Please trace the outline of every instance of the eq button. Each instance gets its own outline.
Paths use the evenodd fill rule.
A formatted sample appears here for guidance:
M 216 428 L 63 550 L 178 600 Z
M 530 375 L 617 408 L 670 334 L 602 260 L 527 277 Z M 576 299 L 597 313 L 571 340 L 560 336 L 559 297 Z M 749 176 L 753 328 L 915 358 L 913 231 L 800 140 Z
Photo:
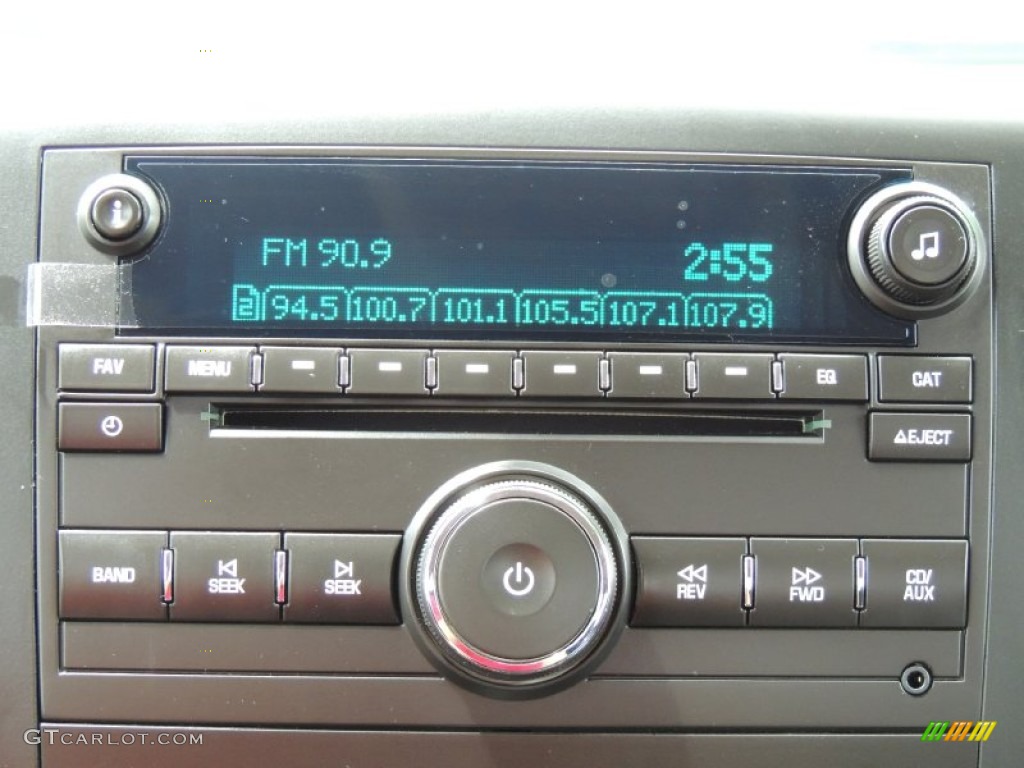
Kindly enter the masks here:
M 868 379 L 866 358 L 862 355 L 836 355 L 782 354 L 778 358 L 784 365 L 784 385 L 780 397 L 784 399 L 800 399 L 865 402 L 868 398 Z

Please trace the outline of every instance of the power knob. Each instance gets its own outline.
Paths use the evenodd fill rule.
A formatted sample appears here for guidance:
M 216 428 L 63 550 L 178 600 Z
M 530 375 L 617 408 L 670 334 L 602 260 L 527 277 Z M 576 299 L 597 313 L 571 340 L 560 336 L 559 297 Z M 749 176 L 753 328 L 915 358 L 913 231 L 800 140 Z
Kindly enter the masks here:
M 869 300 L 890 314 L 908 318 L 930 317 L 950 311 L 968 298 L 980 282 L 984 257 L 981 229 L 970 207 L 948 191 L 933 185 L 915 182 L 895 185 L 875 194 L 861 205 L 852 222 L 848 240 L 848 258 L 854 279 Z
M 130 256 L 143 252 L 155 239 L 162 223 L 162 208 L 159 194 L 150 184 L 138 177 L 126 174 L 111 174 L 98 179 L 88 186 L 80 196 L 77 211 L 77 217 L 80 230 L 87 241 L 96 249 L 114 256 Z
M 409 533 L 414 544 L 403 553 L 403 608 L 418 619 L 410 626 L 421 648 L 446 676 L 475 692 L 505 698 L 529 698 L 557 691 L 580 679 L 602 659 L 624 623 L 624 595 L 629 594 L 628 539 L 607 504 L 581 481 L 552 467 L 526 462 L 487 465 L 455 479 L 430 498 L 417 516 Z

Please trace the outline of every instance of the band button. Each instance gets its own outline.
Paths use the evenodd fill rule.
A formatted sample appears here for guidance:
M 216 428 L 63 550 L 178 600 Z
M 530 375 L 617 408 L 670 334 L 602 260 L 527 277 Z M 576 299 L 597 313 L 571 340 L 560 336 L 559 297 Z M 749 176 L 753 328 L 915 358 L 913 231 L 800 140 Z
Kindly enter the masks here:
M 161 600 L 161 552 L 166 543 L 166 533 L 155 531 L 95 531 L 61 530 L 59 535 L 60 617 L 66 619 L 167 620 L 167 608 Z

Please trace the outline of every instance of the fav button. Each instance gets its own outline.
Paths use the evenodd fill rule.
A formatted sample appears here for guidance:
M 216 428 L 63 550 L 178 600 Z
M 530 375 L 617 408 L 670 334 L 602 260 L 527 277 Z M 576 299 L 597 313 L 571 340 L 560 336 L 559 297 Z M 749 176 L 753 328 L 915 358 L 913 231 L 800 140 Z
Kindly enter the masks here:
M 62 391 L 151 392 L 154 388 L 154 372 L 155 348 L 151 345 L 113 345 L 61 343 L 59 347 L 59 367 L 58 386 Z

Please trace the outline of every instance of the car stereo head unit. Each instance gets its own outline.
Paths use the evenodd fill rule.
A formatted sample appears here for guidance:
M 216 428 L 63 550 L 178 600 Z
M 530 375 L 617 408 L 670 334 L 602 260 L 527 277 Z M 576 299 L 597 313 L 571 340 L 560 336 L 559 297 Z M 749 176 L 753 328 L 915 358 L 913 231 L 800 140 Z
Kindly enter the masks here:
M 978 165 L 797 157 L 371 148 L 142 148 L 45 151 L 39 262 L 32 269 L 31 317 L 38 328 L 39 595 L 44 718 L 89 718 L 99 696 L 110 719 L 413 728 L 858 728 L 917 727 L 926 708 L 976 710 L 988 558 L 992 331 L 989 169 Z M 141 715 L 132 706 L 131 688 L 142 678 L 156 692 Z

